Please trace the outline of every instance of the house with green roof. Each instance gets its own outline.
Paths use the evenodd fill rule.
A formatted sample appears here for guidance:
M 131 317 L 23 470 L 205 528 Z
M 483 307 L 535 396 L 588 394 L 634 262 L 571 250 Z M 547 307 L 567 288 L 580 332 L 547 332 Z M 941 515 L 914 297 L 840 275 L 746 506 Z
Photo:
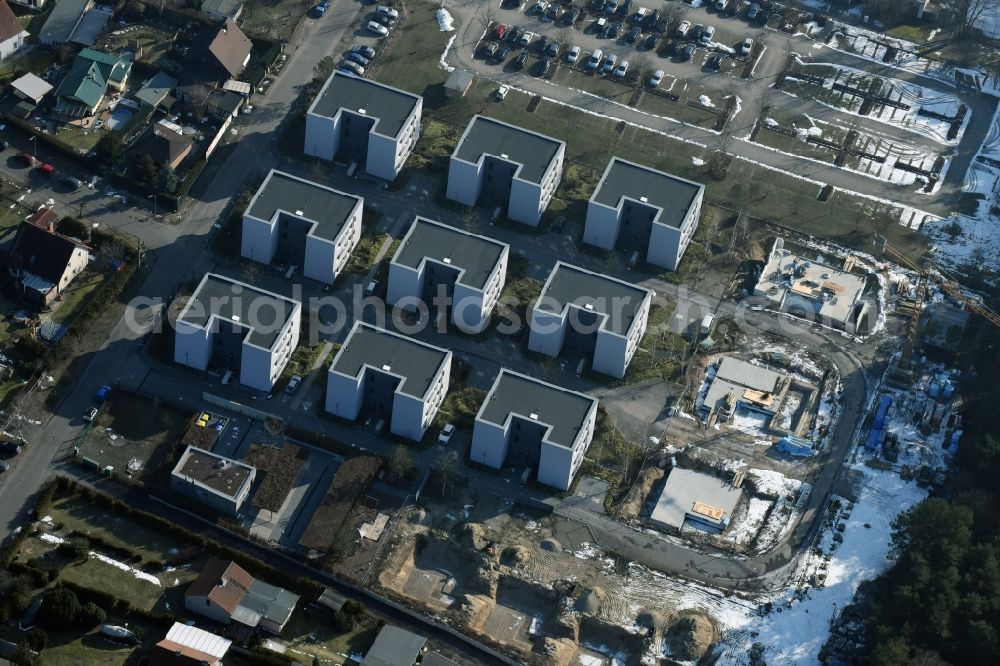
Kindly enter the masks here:
M 69 72 L 56 90 L 56 112 L 71 117 L 84 117 L 94 115 L 100 107 L 109 88 L 119 92 L 124 90 L 133 62 L 124 56 L 115 56 L 85 47 L 77 56 Z

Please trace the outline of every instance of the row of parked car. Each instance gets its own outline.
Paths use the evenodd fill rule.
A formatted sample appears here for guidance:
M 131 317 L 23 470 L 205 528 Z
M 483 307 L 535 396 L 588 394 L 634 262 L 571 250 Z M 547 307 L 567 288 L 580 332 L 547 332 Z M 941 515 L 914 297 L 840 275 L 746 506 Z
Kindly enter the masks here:
M 398 10 L 385 6 L 378 6 L 372 16 L 366 27 L 369 31 L 381 37 L 387 36 L 390 30 L 394 28 L 399 17 Z
M 348 51 L 347 49 L 338 65 L 338 72 L 353 74 L 357 76 L 364 76 L 366 69 L 375 55 L 376 51 L 373 47 L 365 45 L 354 45 Z

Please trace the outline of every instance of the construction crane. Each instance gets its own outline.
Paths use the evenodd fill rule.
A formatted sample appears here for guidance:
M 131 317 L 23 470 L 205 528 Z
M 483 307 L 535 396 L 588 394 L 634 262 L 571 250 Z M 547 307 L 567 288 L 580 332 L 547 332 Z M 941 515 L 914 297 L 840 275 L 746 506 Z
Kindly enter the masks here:
M 944 292 L 949 296 L 960 303 L 969 311 L 979 315 L 995 326 L 1000 327 L 1000 315 L 980 301 L 966 295 L 956 280 L 943 269 L 928 259 L 924 259 L 923 264 L 918 264 L 903 253 L 886 242 L 883 242 L 883 254 L 917 273 L 919 277 L 914 302 L 899 309 L 910 316 L 905 343 L 894 374 L 901 378 L 912 373 L 911 360 L 913 348 L 915 343 L 926 294 L 932 275 L 939 281 Z

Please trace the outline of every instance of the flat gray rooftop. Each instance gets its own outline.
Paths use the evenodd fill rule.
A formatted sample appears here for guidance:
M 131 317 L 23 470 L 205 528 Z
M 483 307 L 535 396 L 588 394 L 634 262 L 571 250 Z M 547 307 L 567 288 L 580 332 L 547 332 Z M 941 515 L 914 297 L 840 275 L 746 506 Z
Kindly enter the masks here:
M 651 521 L 678 529 L 682 527 L 687 515 L 693 511 L 696 502 L 723 511 L 721 522 L 728 522 L 743 492 L 720 478 L 686 469 L 672 468 L 651 516 Z M 717 522 L 706 516 L 709 523 Z
M 585 309 L 590 304 L 592 311 L 609 315 L 603 328 L 623 336 L 631 328 L 640 307 L 649 292 L 648 290 L 611 277 L 590 272 L 568 264 L 558 262 L 547 280 L 535 307 L 547 312 L 562 312 L 568 304 Z
M 359 324 L 354 328 L 337 354 L 330 369 L 355 378 L 366 364 L 378 369 L 382 369 L 405 378 L 397 390 L 404 394 L 423 399 L 442 363 L 447 361 L 448 351 L 413 339 L 366 324 Z
M 290 299 L 216 274 L 206 274 L 180 315 L 180 320 L 205 328 L 213 316 L 239 324 L 249 331 L 248 343 L 270 350 L 281 330 L 291 317 L 298 303 Z
M 536 415 L 536 421 L 552 426 L 547 438 L 550 442 L 566 447 L 572 447 L 590 410 L 597 400 L 586 395 L 558 387 L 503 369 L 495 381 L 476 419 L 499 425 L 504 424 L 509 414 L 513 413 L 526 418 Z
M 243 486 L 254 468 L 239 461 L 231 459 L 194 447 L 189 446 L 182 455 L 181 459 L 175 469 L 175 473 L 191 479 L 225 495 L 231 497 L 235 496 Z
M 391 262 L 416 269 L 424 258 L 448 264 L 464 271 L 459 280 L 463 284 L 476 289 L 482 289 L 501 258 L 507 244 L 485 237 L 468 233 L 447 225 L 417 217 L 399 247 Z
M 312 235 L 329 240 L 335 240 L 343 228 L 352 212 L 361 198 L 272 169 L 248 207 L 247 214 L 253 217 L 270 222 L 277 212 L 282 211 L 290 215 L 316 222 Z
M 334 72 L 309 109 L 310 114 L 333 118 L 341 108 L 358 114 L 364 109 L 363 115 L 379 119 L 373 130 L 379 134 L 391 137 L 396 137 L 420 100 L 419 96 L 369 80 L 338 72 Z
M 685 218 L 702 186 L 697 183 L 646 167 L 625 161 L 617 157 L 612 159 L 591 200 L 614 208 L 618 207 L 623 197 L 627 197 L 640 201 L 645 197 L 646 203 L 662 209 L 658 222 L 670 227 L 679 228 Z
M 426 638 L 395 626 L 387 625 L 381 629 L 362 662 L 362 666 L 412 666 L 417 661 L 426 642 Z
M 522 165 L 518 178 L 539 184 L 549 165 L 563 144 L 561 141 L 503 122 L 477 115 L 469 124 L 453 156 L 471 163 L 477 163 L 483 154 L 489 154 Z

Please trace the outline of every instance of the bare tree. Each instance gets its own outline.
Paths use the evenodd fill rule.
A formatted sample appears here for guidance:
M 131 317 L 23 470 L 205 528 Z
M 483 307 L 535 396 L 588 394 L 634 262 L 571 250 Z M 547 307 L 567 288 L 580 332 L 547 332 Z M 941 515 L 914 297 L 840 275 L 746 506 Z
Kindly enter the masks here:
M 262 265 L 254 261 L 248 260 L 243 262 L 241 272 L 245 282 L 254 286 L 262 271 Z
M 642 86 L 647 74 L 652 67 L 652 59 L 647 53 L 639 53 L 632 58 L 631 63 L 636 76 L 637 85 Z
M 455 451 L 449 450 L 441 453 L 434 462 L 433 466 L 433 470 L 438 476 L 441 482 L 441 494 L 448 497 L 454 485 L 455 470 L 457 466 L 457 455 Z
M 461 213 L 462 225 L 465 230 L 470 231 L 474 230 L 478 225 L 478 215 L 475 206 L 467 206 L 463 208 Z
M 286 426 L 285 421 L 275 416 L 269 416 L 264 420 L 263 425 L 268 435 L 269 439 L 268 444 L 273 447 L 281 447 L 284 441 Z
M 957 0 L 950 5 L 955 13 L 960 26 L 959 35 L 964 36 L 974 29 L 975 25 L 989 7 L 995 4 L 995 0 Z

